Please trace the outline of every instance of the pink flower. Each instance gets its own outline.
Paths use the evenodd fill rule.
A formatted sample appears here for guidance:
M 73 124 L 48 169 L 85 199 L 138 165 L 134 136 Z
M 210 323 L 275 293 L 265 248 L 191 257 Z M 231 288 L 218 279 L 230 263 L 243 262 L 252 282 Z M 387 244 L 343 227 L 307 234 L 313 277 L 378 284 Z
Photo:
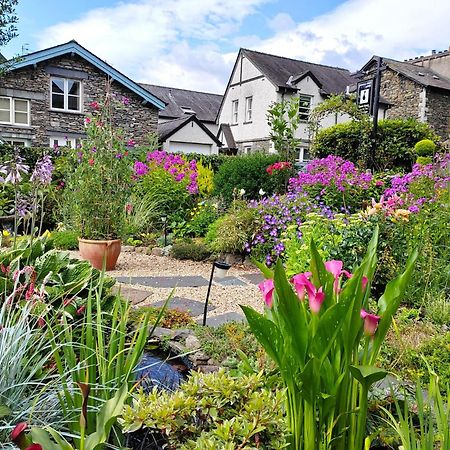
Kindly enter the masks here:
M 258 286 L 262 293 L 266 304 L 269 308 L 271 308 L 273 304 L 273 300 L 274 284 L 273 279 L 267 279 L 258 285 Z
M 15 442 L 19 441 L 18 440 L 22 435 L 28 426 L 26 422 L 19 422 L 12 431 L 10 436 L 12 441 Z
M 84 120 L 85 125 L 87 125 L 91 123 L 91 119 L 88 117 L 87 116 Z
M 333 260 L 325 262 L 325 269 L 335 277 L 334 284 L 333 283 L 334 292 L 337 293 L 339 292 L 339 279 L 343 274 L 347 276 L 347 278 L 351 278 L 352 274 L 345 270 L 343 270 L 343 262 L 338 260 Z
M 76 314 L 78 315 L 82 315 L 84 312 L 86 308 L 86 307 L 87 306 L 83 305 L 81 306 L 76 310 Z
M 98 110 L 100 106 L 98 102 L 94 101 L 90 103 L 89 106 L 94 109 L 97 110 Z
M 44 328 L 45 324 L 46 323 L 44 318 L 42 316 L 38 318 L 37 324 L 39 328 Z
M 308 284 L 306 285 L 306 289 L 308 294 L 309 306 L 312 313 L 317 314 L 319 313 L 322 304 L 325 298 L 325 294 L 322 289 L 322 286 L 318 289 L 316 289 L 314 285 L 310 282 L 308 280 Z
M 369 280 L 368 279 L 366 276 L 363 276 L 362 279 L 362 289 L 365 290 Z
M 89 165 L 93 166 L 94 164 L 94 159 L 89 159 L 88 161 Z
M 363 309 L 362 308 L 360 315 L 361 317 L 364 321 L 364 332 L 366 336 L 374 336 L 375 333 L 377 329 L 381 317 L 367 312 Z
M 309 279 L 311 275 L 311 272 L 304 272 L 306 273 L 301 273 L 294 276 L 291 281 L 292 281 L 295 290 L 300 300 L 303 301 L 306 293 L 306 287 L 308 283 L 310 283 Z
M 26 450 L 43 450 L 41 445 L 39 444 L 33 443 L 35 444 L 32 444 L 25 449 Z

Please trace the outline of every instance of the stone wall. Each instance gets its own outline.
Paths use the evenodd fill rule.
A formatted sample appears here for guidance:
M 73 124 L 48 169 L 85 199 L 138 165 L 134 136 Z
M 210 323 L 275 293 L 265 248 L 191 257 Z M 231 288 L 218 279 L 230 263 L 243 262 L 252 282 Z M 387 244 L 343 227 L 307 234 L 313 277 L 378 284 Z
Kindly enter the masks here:
M 388 69 L 382 73 L 382 77 L 380 93 L 384 98 L 390 101 L 392 105 L 386 112 L 386 119 L 409 118 L 420 119 L 420 111 L 422 87 L 416 83 L 397 73 L 389 69 Z
M 450 137 L 450 92 L 427 89 L 427 121 L 430 125 L 443 140 L 448 140 Z
M 249 147 L 251 148 L 250 153 L 261 152 L 263 152 L 268 153 L 271 147 L 271 141 L 268 139 L 261 139 L 259 140 L 239 142 L 236 142 L 238 149 L 238 153 L 240 154 L 244 154 L 246 153 L 245 149 Z
M 104 96 L 107 80 L 106 74 L 77 55 L 69 56 L 67 55 L 42 62 L 34 66 L 25 67 L 8 73 L 0 81 L 0 95 L 26 99 L 30 100 L 31 126 L 16 126 L 0 125 L 0 136 L 30 139 L 32 146 L 50 146 L 50 135 L 61 135 L 71 137 L 84 137 L 84 116 L 90 112 L 89 104 L 93 101 L 101 101 Z M 126 138 L 133 139 L 139 144 L 145 143 L 148 133 L 157 131 L 158 109 L 150 104 L 143 105 L 143 99 L 117 82 L 112 83 L 112 93 L 120 97 L 126 97 L 131 101 L 114 112 L 114 123 L 124 130 Z M 82 105 L 81 112 L 58 112 L 50 109 L 50 73 L 54 68 L 66 70 L 68 74 L 73 73 L 73 79 L 80 79 L 82 84 Z

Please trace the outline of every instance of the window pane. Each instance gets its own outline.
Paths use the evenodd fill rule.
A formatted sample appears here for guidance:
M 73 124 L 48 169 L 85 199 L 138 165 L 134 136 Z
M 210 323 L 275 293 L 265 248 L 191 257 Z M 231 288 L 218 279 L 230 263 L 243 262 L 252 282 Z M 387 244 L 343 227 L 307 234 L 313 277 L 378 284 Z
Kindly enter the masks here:
M 19 112 L 16 111 L 15 114 L 14 122 L 20 124 L 28 124 L 28 115 L 27 113 Z
M 62 79 L 52 79 L 52 93 L 58 93 L 63 94 L 64 92 L 64 80 Z
M 80 85 L 80 84 L 78 81 L 68 80 L 68 94 L 71 95 L 79 95 Z
M 0 98 L 0 109 L 5 110 L 9 110 L 10 108 L 10 99 L 8 98 Z
M 8 111 L 0 110 L 0 121 L 3 122 L 10 122 L 10 112 Z
M 25 100 L 16 100 L 18 99 L 14 100 L 14 107 L 15 111 L 23 112 L 27 113 L 28 111 L 28 102 Z
M 68 109 L 70 110 L 74 110 L 78 111 L 79 109 L 79 97 L 73 96 L 68 96 Z
M 64 95 L 56 94 L 52 94 L 52 108 L 63 109 L 64 109 Z

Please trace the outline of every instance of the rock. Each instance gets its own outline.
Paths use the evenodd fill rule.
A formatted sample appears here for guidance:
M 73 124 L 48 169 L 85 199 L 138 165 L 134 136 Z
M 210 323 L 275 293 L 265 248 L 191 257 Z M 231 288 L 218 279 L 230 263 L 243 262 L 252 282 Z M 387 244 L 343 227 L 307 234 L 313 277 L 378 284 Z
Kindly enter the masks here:
M 205 365 L 206 365 L 208 360 L 210 359 L 208 355 L 207 355 L 203 352 L 200 351 L 193 354 L 194 355 L 189 355 L 189 359 L 193 362 L 194 366 Z
M 135 247 L 133 246 L 122 246 L 121 249 L 122 252 L 133 252 L 135 251 Z
M 168 346 L 175 354 L 180 355 L 184 353 L 185 353 L 186 349 L 185 348 L 181 343 L 174 341 L 169 341 L 168 344 Z
M 151 249 L 151 255 L 158 256 L 162 256 L 163 254 L 163 249 L 159 247 L 155 247 Z
M 211 365 L 207 364 L 209 365 L 199 365 L 197 368 L 198 371 L 202 373 L 211 373 L 219 371 L 220 367 L 215 365 Z
M 217 366 L 219 365 L 217 361 L 212 358 L 211 358 L 207 361 L 208 365 L 213 366 Z
M 231 265 L 237 265 L 242 264 L 243 261 L 243 257 L 240 255 L 228 253 L 227 253 L 223 255 L 224 259 L 224 262 Z
M 176 329 L 171 331 L 173 331 L 173 339 L 177 341 L 183 340 L 187 338 L 189 336 L 194 335 L 194 331 L 190 329 Z
M 172 248 L 172 245 L 167 245 L 169 246 L 164 247 L 160 250 L 162 250 L 162 256 L 170 256 L 170 252 Z
M 156 327 L 153 333 L 152 337 L 156 337 L 156 338 L 160 339 L 163 337 L 169 337 L 172 339 L 174 336 L 174 331 L 166 328 L 160 327 Z
M 147 253 L 148 248 L 144 246 L 139 246 L 141 247 L 135 247 L 135 251 L 139 253 L 145 253 L 143 254 Z
M 199 339 L 196 336 L 192 335 L 188 335 L 185 342 L 185 346 L 187 350 L 196 350 L 200 348 L 201 346 Z

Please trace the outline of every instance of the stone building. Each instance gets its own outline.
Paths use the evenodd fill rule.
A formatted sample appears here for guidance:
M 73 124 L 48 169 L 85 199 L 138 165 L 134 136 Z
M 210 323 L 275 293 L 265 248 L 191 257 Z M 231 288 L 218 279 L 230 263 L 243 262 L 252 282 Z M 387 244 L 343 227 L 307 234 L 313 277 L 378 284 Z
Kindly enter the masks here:
M 385 118 L 413 118 L 430 124 L 437 134 L 445 140 L 449 138 L 450 128 L 450 77 L 428 67 L 415 64 L 418 60 L 402 62 L 382 57 L 382 71 L 380 93 L 383 98 L 387 100 L 390 106 L 385 113 Z M 374 56 L 361 70 L 373 76 L 376 66 L 376 60 Z
M 84 136 L 84 117 L 91 111 L 90 102 L 103 100 L 108 81 L 111 81 L 111 93 L 121 101 L 121 107 L 114 110 L 114 122 L 123 129 L 126 138 L 133 139 L 139 144 L 144 144 L 149 133 L 157 132 L 158 112 L 167 105 L 160 99 L 103 61 L 74 41 L 25 55 L 21 57 L 0 80 L 0 135 L 2 139 L 15 145 L 51 147 L 67 145 L 76 146 Z

